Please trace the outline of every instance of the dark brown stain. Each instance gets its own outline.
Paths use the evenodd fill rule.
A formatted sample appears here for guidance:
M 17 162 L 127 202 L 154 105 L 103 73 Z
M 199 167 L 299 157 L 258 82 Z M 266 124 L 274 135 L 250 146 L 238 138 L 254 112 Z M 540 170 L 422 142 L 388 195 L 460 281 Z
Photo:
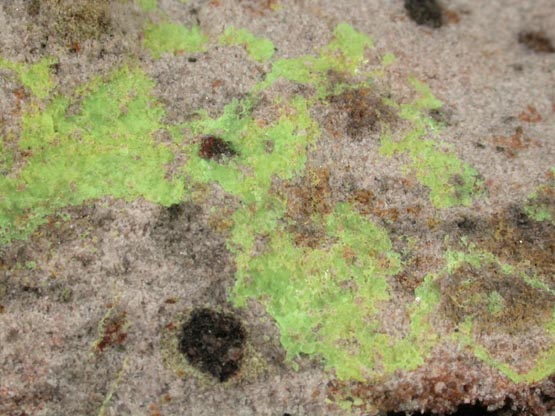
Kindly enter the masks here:
M 340 94 L 328 97 L 328 100 L 337 113 L 345 113 L 347 116 L 347 122 L 345 126 L 346 131 L 349 136 L 354 139 L 360 139 L 369 133 L 378 132 L 381 125 L 385 123 L 390 124 L 395 121 L 396 117 L 391 109 L 383 103 L 382 97 L 371 87 L 364 87 L 355 89 L 347 90 Z
M 523 45 L 528 49 L 534 52 L 539 53 L 555 53 L 555 48 L 552 43 L 551 39 L 547 37 L 543 31 L 525 31 L 518 34 L 518 42 Z
M 550 278 L 550 284 L 555 286 L 555 225 L 548 221 L 535 221 L 526 214 L 522 208 L 516 207 L 510 207 L 479 224 L 474 234 L 469 235 L 469 241 L 476 243 L 478 247 L 494 254 L 503 262 L 516 266 L 527 264 L 543 277 Z M 554 207 L 555 197 L 552 192 L 539 193 L 536 203 L 543 206 Z M 552 191 L 553 188 L 546 188 Z
M 237 153 L 234 149 L 232 143 L 228 141 L 226 141 L 219 137 L 213 136 L 206 136 L 201 139 L 199 151 L 199 156 L 204 159 L 209 160 L 214 160 L 219 162 L 223 161 L 224 157 L 231 157 L 236 155 Z
M 464 263 L 452 273 L 438 280 L 438 284 L 442 297 L 440 308 L 442 317 L 449 319 L 457 326 L 470 317 L 473 321 L 475 330 L 479 332 L 513 334 L 523 331 L 532 326 L 539 326 L 549 320 L 555 303 L 555 296 L 546 291 L 531 286 L 520 276 L 503 272 L 499 266 L 495 264 L 477 267 Z M 492 310 L 491 299 L 493 293 L 499 301 L 500 310 Z

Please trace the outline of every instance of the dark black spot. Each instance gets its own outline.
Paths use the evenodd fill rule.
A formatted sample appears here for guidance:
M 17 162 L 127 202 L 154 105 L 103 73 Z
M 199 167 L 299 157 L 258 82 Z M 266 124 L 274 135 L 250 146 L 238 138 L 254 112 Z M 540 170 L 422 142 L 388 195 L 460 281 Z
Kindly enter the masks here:
M 211 160 L 221 161 L 222 157 L 231 157 L 237 154 L 237 153 L 232 146 L 232 143 L 215 136 L 207 136 L 202 138 L 199 151 L 199 156 L 204 159 Z
M 450 111 L 443 108 L 439 109 L 434 109 L 430 110 L 429 114 L 432 119 L 437 122 L 442 124 L 449 125 L 452 114 L 451 111 Z
M 540 31 L 529 31 L 519 33 L 518 38 L 519 43 L 523 45 L 529 49 L 535 52 L 542 53 L 555 53 L 555 48 L 550 39 L 546 36 L 544 32 Z
M 59 74 L 61 66 L 59 62 L 57 62 L 50 65 L 51 72 L 52 71 L 55 75 Z
M 169 221 L 172 222 L 176 221 L 184 212 L 184 205 L 180 204 L 173 204 L 167 208 L 168 215 L 169 217 Z
M 197 58 L 193 57 L 189 57 L 187 60 L 189 61 L 187 62 L 193 63 L 197 62 Z
M 507 407 L 493 411 L 488 411 L 487 406 L 479 402 L 474 403 L 476 404 L 463 404 L 459 405 L 455 411 L 451 413 L 441 413 L 441 415 L 448 416 L 498 416 L 510 414 L 514 413 L 507 413 L 508 409 Z M 400 412 L 391 411 L 387 413 L 387 416 L 408 416 L 410 413 Z M 423 413 L 414 413 L 423 416 L 437 416 L 440 414 L 429 412 Z
M 461 230 L 465 232 L 472 232 L 476 230 L 477 226 L 476 221 L 473 219 L 466 217 L 464 217 L 456 223 L 457 227 Z
M 442 23 L 442 14 L 441 9 L 436 0 L 405 0 L 405 8 L 407 11 L 410 18 L 419 25 L 423 25 L 435 28 L 441 27 Z
M 488 411 L 486 406 L 480 403 L 474 404 L 463 404 L 458 407 L 456 411 L 453 415 L 460 416 L 473 416 L 488 415 L 490 416 L 494 413 Z
M 206 308 L 193 310 L 190 318 L 183 326 L 179 346 L 180 351 L 185 355 L 190 364 L 202 371 L 211 374 L 222 383 L 238 372 L 242 361 L 246 332 L 239 320 L 232 315 L 214 311 Z
M 519 63 L 514 63 L 516 64 L 512 64 L 511 66 L 515 72 L 522 72 L 524 70 L 524 66 L 523 65 Z
M 268 155 L 269 154 L 273 153 L 274 149 L 274 142 L 271 140 L 266 140 L 264 144 L 265 146 L 265 151 Z
M 514 207 L 508 211 L 512 212 L 511 213 L 513 217 L 516 226 L 520 228 L 527 228 L 531 227 L 532 223 L 531 219 L 530 218 L 523 210 L 518 208 L 519 207 Z
M 40 297 L 41 296 L 43 292 L 41 288 L 33 286 L 23 285 L 20 287 L 22 292 L 29 293 L 31 293 L 35 295 Z

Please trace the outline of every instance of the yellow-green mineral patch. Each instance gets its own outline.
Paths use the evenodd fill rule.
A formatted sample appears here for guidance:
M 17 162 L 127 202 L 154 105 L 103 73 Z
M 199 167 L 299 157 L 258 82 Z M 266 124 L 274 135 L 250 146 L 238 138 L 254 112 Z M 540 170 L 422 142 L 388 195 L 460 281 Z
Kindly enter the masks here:
M 281 340 L 291 359 L 302 353 L 323 357 L 327 367 L 335 370 L 341 378 L 360 378 L 374 369 L 377 349 L 385 340 L 378 334 L 379 322 L 373 320 L 380 301 L 389 299 L 385 276 L 396 274 L 400 266 L 399 258 L 391 249 L 391 244 L 385 231 L 367 221 L 345 204 L 341 204 L 325 219 L 329 234 L 338 241 L 327 249 L 314 249 L 295 247 L 290 235 L 278 226 L 269 234 L 270 241 L 262 254 L 250 258 L 247 251 L 241 250 L 237 257 L 238 279 L 233 298 L 235 304 L 244 305 L 247 297 L 254 297 L 263 302 L 278 324 L 281 332 Z
M 409 168 L 415 172 L 418 180 L 424 185 L 430 189 L 430 200 L 437 208 L 446 208 L 459 205 L 470 205 L 474 196 L 479 193 L 480 184 L 477 171 L 469 165 L 463 162 L 455 155 L 447 150 L 440 148 L 440 143 L 430 139 L 424 138 L 430 133 L 439 133 L 439 125 L 426 114 L 427 111 L 441 108 L 441 102 L 435 98 L 427 86 L 412 78 L 411 83 L 417 93 L 417 97 L 412 103 L 400 105 L 387 99 L 388 104 L 399 112 L 399 117 L 412 122 L 413 127 L 400 141 L 394 141 L 390 134 L 384 134 L 380 151 L 384 156 L 392 156 L 397 153 L 403 153 L 408 155 L 410 159 Z
M 385 156 L 391 156 L 396 153 L 403 153 L 409 156 L 408 169 L 415 171 L 417 180 L 430 189 L 430 200 L 437 208 L 446 208 L 459 205 L 470 205 L 474 197 L 480 193 L 481 182 L 475 169 L 462 161 L 443 144 L 427 137 L 431 134 L 439 135 L 440 127 L 427 113 L 431 110 L 440 108 L 442 104 L 431 92 L 427 86 L 412 78 L 410 82 L 417 95 L 413 102 L 406 104 L 398 104 L 391 100 L 383 99 L 392 109 L 396 110 L 400 118 L 410 121 L 412 125 L 404 134 L 401 140 L 394 141 L 387 131 L 383 134 L 381 152 Z M 316 91 L 316 99 L 321 99 L 338 94 L 346 90 L 364 87 L 371 87 L 375 77 L 382 71 L 373 71 L 361 72 L 360 68 L 365 62 L 365 51 L 373 46 L 372 39 L 345 24 L 339 24 L 334 31 L 334 36 L 330 43 L 321 50 L 319 56 L 306 55 L 298 58 L 282 59 L 273 62 L 272 70 L 262 82 L 253 89 L 257 91 L 267 88 L 279 79 L 284 79 L 314 87 Z M 351 84 L 332 81 L 329 75 L 335 73 L 367 79 L 361 83 Z M 394 61 L 394 56 L 388 53 L 383 59 L 385 68 Z
M 354 75 L 365 61 L 365 53 L 367 49 L 373 47 L 373 42 L 371 38 L 357 31 L 347 24 L 342 23 L 338 25 L 334 31 L 334 36 L 330 43 L 321 50 L 319 56 L 308 55 L 297 58 L 279 59 L 273 63 L 272 70 L 263 81 L 255 87 L 255 91 L 267 88 L 279 79 L 286 79 L 299 83 L 314 86 L 318 92 L 318 97 L 322 98 L 333 92 L 330 88 L 329 74 L 333 72 Z
M 189 149 L 189 161 L 185 169 L 192 181 L 207 182 L 215 181 L 229 193 L 241 196 L 246 203 L 262 201 L 267 197 L 273 176 L 287 180 L 302 171 L 306 160 L 307 144 L 311 143 L 319 133 L 316 123 L 310 118 L 306 100 L 301 97 L 296 97 L 282 109 L 283 114 L 275 123 L 262 129 L 250 115 L 250 100 L 240 102 L 234 101 L 225 107 L 223 115 L 215 120 L 207 118 L 186 125 L 193 137 L 216 135 L 232 143 L 238 155 L 228 162 L 224 164 L 198 157 L 199 144 L 193 144 Z M 270 154 L 265 149 L 271 141 L 273 150 Z
M 80 204 L 85 200 L 109 195 L 127 199 L 143 198 L 166 205 L 179 201 L 182 195 L 182 184 L 167 180 L 164 166 L 172 160 L 173 155 L 166 147 L 155 144 L 151 135 L 161 127 L 160 121 L 164 112 L 150 93 L 153 84 L 141 70 L 124 68 L 115 72 L 107 79 L 94 81 L 73 98 L 57 97 L 43 110 L 33 109 L 23 116 L 23 129 L 18 146 L 29 155 L 21 169 L 0 178 L 0 244 L 4 244 L 15 238 L 24 238 L 45 220 L 46 216 L 63 206 Z M 70 114 L 68 108 L 77 105 L 79 109 L 75 114 Z
M 555 225 L 555 180 L 552 180 L 551 182 L 540 187 L 531 194 L 525 207 L 526 214 L 536 221 L 549 221 Z M 555 169 L 552 169 L 551 176 L 555 179 Z
M 269 60 L 274 55 L 275 48 L 272 42 L 268 39 L 257 37 L 255 37 L 252 33 L 245 29 L 237 29 L 233 27 L 228 27 L 220 38 L 219 40 L 222 45 L 241 45 L 246 48 L 247 52 L 252 59 L 261 62 Z
M 155 58 L 159 58 L 162 54 L 167 53 L 200 52 L 205 50 L 207 46 L 208 37 L 202 33 L 200 27 L 194 25 L 190 28 L 177 24 L 168 22 L 155 25 L 150 25 L 145 31 L 145 38 L 144 43 L 145 47 L 149 49 Z
M 57 60 L 51 57 L 43 58 L 38 62 L 30 65 L 12 62 L 0 57 L 0 69 L 4 68 L 12 71 L 18 78 L 22 85 L 26 87 L 33 94 L 40 99 L 46 98 L 54 86 L 54 82 L 52 79 L 50 72 L 50 68 Z
M 4 176 L 8 174 L 12 168 L 13 164 L 13 156 L 7 149 L 3 138 L 0 137 L 0 175 Z
M 138 0 L 139 5 L 141 6 L 142 10 L 146 12 L 154 10 L 157 8 L 157 0 Z

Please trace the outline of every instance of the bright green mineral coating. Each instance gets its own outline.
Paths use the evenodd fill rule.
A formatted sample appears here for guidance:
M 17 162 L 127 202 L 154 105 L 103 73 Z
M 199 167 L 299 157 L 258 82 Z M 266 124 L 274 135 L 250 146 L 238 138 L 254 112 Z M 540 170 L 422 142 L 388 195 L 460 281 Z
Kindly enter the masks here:
M 57 97 L 42 111 L 36 108 L 23 116 L 23 132 L 18 145 L 31 154 L 19 171 L 0 178 L 0 244 L 4 244 L 15 238 L 24 238 L 58 208 L 79 204 L 89 199 L 113 196 L 130 200 L 140 197 L 166 205 L 178 201 L 182 196 L 182 184 L 167 180 L 164 166 L 172 160 L 173 156 L 169 150 L 153 141 L 152 134 L 161 127 L 160 121 L 164 112 L 149 92 L 154 85 L 141 70 L 124 68 L 113 73 L 108 79 L 92 82 L 89 88 L 83 88 L 84 96 L 72 98 Z M 79 111 L 74 115 L 68 115 L 68 107 L 79 99 Z
M 273 63 L 272 70 L 262 82 L 255 86 L 254 91 L 261 91 L 280 79 L 286 79 L 303 84 L 314 86 L 317 90 L 319 98 L 323 98 L 332 92 L 328 74 L 332 72 L 354 75 L 365 61 L 365 52 L 367 48 L 373 48 L 373 43 L 371 38 L 357 31 L 347 24 L 341 23 L 336 27 L 332 41 L 320 51 L 319 56 L 306 55 L 297 58 L 279 59 Z
M 329 68 L 342 72 L 346 72 L 352 74 L 356 73 L 361 66 L 365 61 L 365 55 L 366 49 L 373 48 L 373 42 L 371 38 L 355 29 L 351 26 L 345 23 L 339 23 L 334 30 L 334 37 L 330 43 L 323 49 L 320 59 L 325 62 Z
M 158 58 L 165 53 L 192 52 L 203 52 L 207 47 L 208 37 L 202 33 L 200 27 L 196 26 L 189 28 L 178 24 L 165 22 L 157 25 L 150 25 L 145 31 L 145 37 L 144 44 L 151 52 L 154 58 Z
M 555 225 L 555 180 L 553 180 L 534 191 L 529 197 L 525 209 L 526 214 L 536 221 L 548 221 Z M 555 179 L 555 169 L 552 168 L 551 174 Z
M 265 38 L 255 37 L 252 33 L 245 29 L 237 29 L 233 27 L 228 27 L 220 38 L 219 40 L 222 45 L 241 45 L 245 47 L 250 57 L 259 62 L 263 62 L 272 58 L 275 50 L 274 44 L 270 40 Z
M 412 103 L 400 105 L 388 99 L 387 103 L 398 111 L 400 117 L 412 122 L 412 129 L 405 134 L 402 139 L 395 141 L 389 133 L 383 134 L 380 152 L 385 156 L 392 156 L 397 153 L 402 153 L 408 155 L 410 162 L 408 166 L 411 170 L 415 171 L 417 180 L 430 189 L 430 199 L 433 205 L 439 208 L 447 208 L 459 205 L 470 205 L 481 185 L 477 171 L 469 165 L 460 160 L 456 155 L 440 147 L 440 142 L 425 138 L 429 133 L 439 133 L 440 129 L 439 125 L 426 114 L 427 111 L 441 108 L 441 102 L 434 96 L 426 85 L 415 79 L 411 79 L 411 84 L 417 93 L 417 97 Z
M 504 299 L 497 291 L 494 291 L 488 294 L 488 308 L 489 312 L 493 315 L 497 315 L 498 314 L 506 307 Z
M 6 60 L 0 57 L 0 69 L 4 68 L 13 71 L 17 76 L 22 84 L 35 96 L 40 99 L 46 98 L 54 87 L 54 82 L 50 73 L 50 67 L 58 61 L 51 57 L 42 58 L 39 62 L 30 65 L 17 63 Z
M 11 171 L 13 164 L 13 155 L 6 149 L 5 139 L 0 137 L 0 176 L 6 175 Z
M 377 356 L 387 353 L 379 347 L 393 342 L 378 332 L 379 322 L 372 319 L 378 310 L 379 302 L 389 299 L 386 277 L 396 273 L 400 268 L 399 257 L 393 252 L 387 233 L 359 215 L 348 204 L 339 204 L 333 213 L 324 218 L 329 235 L 338 240 L 332 246 L 321 249 L 312 249 L 294 246 L 290 235 L 281 227 L 274 224 L 268 245 L 260 255 L 250 257 L 251 241 L 245 244 L 237 250 L 238 279 L 232 299 L 239 306 L 244 306 L 247 298 L 252 297 L 259 299 L 265 305 L 280 327 L 282 343 L 291 359 L 302 353 L 323 357 L 328 368 L 333 368 L 340 378 L 362 378 L 374 369 L 376 360 L 383 361 Z M 252 218 L 245 216 L 246 224 L 239 224 L 241 228 L 251 223 Z M 353 253 L 356 259 L 351 259 L 346 253 Z M 235 238 L 236 243 L 242 240 Z
M 390 100 L 384 101 L 396 110 L 401 118 L 411 122 L 411 128 L 405 132 L 402 139 L 394 141 L 386 129 L 382 138 L 381 154 L 392 157 L 395 153 L 406 153 L 409 158 L 408 169 L 415 171 L 418 181 L 430 189 L 430 199 L 433 205 L 439 208 L 446 208 L 459 205 L 470 205 L 473 199 L 479 192 L 481 184 L 477 171 L 463 161 L 435 140 L 427 138 L 431 133 L 437 135 L 440 131 L 440 126 L 426 112 L 440 108 L 442 104 L 422 82 L 412 78 L 410 82 L 417 95 L 413 102 L 400 105 Z M 273 63 L 272 70 L 262 82 L 253 89 L 259 91 L 267 88 L 279 79 L 285 79 L 302 84 L 313 86 L 316 90 L 316 99 L 324 99 L 330 95 L 339 94 L 344 90 L 359 87 L 372 87 L 372 75 L 378 75 L 380 71 L 364 73 L 369 77 L 368 81 L 354 85 L 338 85 L 330 82 L 330 73 L 356 75 L 365 61 L 365 51 L 373 46 L 372 39 L 345 24 L 339 24 L 335 30 L 333 40 L 320 51 L 319 56 L 308 55 L 289 59 L 279 59 Z M 385 54 L 383 62 L 385 68 L 396 60 L 392 54 Z
M 381 153 L 386 156 L 392 156 L 396 153 L 406 153 L 410 159 L 409 168 L 415 171 L 417 179 L 430 190 L 430 199 L 433 205 L 439 208 L 447 208 L 459 205 L 470 205 L 479 185 L 477 171 L 452 154 L 439 149 L 436 141 L 421 138 L 426 134 L 423 130 L 413 130 L 400 141 L 395 143 L 387 134 L 382 139 Z
M 336 242 L 328 247 L 317 249 L 295 246 L 292 236 L 274 221 L 259 221 L 247 212 L 236 216 L 232 249 L 236 253 L 237 281 L 231 300 L 238 306 L 245 306 L 247 298 L 255 298 L 262 302 L 278 324 L 281 334 L 281 341 L 291 360 L 302 353 L 321 357 L 328 369 L 333 370 L 340 379 L 358 379 L 392 373 L 399 369 L 414 369 L 424 363 L 425 355 L 438 340 L 427 318 L 439 301 L 437 289 L 430 283 L 417 290 L 418 300 L 410 308 L 411 324 L 409 333 L 404 339 L 395 339 L 381 332 L 381 324 L 376 314 L 389 298 L 387 278 L 399 272 L 402 266 L 398 254 L 394 252 L 386 232 L 354 211 L 347 203 L 336 205 L 334 212 L 324 218 L 328 235 Z M 269 235 L 270 242 L 260 255 L 250 256 L 254 241 L 251 235 Z
M 154 10 L 157 8 L 157 0 L 138 0 L 139 5 L 141 6 L 142 10 L 146 12 Z
M 225 107 L 222 116 L 217 119 L 205 118 L 187 125 L 192 137 L 200 137 L 208 135 L 215 135 L 231 143 L 238 154 L 226 163 L 203 159 L 198 156 L 199 144 L 195 144 L 188 149 L 189 160 L 184 169 L 191 180 L 199 182 L 216 182 L 227 192 L 241 197 L 245 203 L 266 200 L 273 176 L 283 179 L 290 179 L 304 168 L 308 143 L 312 143 L 319 134 L 318 125 L 309 117 L 306 99 L 297 96 L 283 108 L 283 113 L 275 123 L 264 128 L 260 127 L 250 114 L 251 100 L 234 101 Z M 266 149 L 268 141 L 272 143 L 273 150 L 270 154 Z

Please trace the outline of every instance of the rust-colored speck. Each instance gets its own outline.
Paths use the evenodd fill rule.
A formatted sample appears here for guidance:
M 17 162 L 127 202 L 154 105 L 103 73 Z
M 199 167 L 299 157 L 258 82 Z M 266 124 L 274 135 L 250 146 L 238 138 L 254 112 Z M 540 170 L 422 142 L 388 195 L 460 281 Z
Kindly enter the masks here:
M 528 105 L 526 110 L 520 113 L 518 117 L 520 121 L 531 123 L 535 123 L 543 121 L 542 120 L 542 118 L 540 114 L 537 109 L 533 106 L 532 105 Z
M 511 136 L 504 136 L 494 137 L 493 141 L 496 146 L 496 150 L 500 152 L 504 152 L 508 157 L 513 158 L 517 156 L 519 151 L 527 149 L 533 145 L 539 147 L 540 145 L 537 141 L 529 138 L 530 137 L 525 137 L 523 128 L 519 126 L 515 129 L 515 133 Z
M 96 351 L 102 352 L 109 346 L 121 346 L 125 342 L 127 338 L 127 334 L 124 330 L 124 326 L 126 321 L 126 312 L 121 312 L 112 317 L 109 318 L 108 322 L 106 322 L 103 333 L 102 338 L 96 346 Z

